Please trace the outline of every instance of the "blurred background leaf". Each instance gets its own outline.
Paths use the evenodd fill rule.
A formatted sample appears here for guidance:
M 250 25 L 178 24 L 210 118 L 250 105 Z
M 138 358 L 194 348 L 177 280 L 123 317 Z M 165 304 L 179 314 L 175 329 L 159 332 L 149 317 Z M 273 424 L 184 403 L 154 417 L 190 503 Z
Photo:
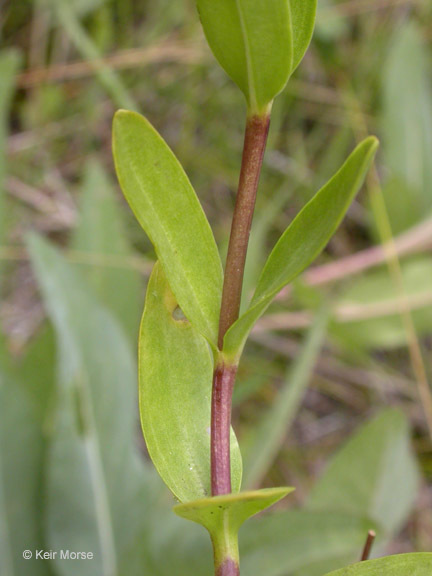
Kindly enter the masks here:
M 305 511 L 289 511 L 274 514 L 260 520 L 246 524 L 243 530 L 243 546 L 241 550 L 245 572 L 249 576 L 257 576 L 265 571 L 272 576 L 281 576 L 287 574 L 318 576 L 322 575 L 324 570 L 337 566 L 342 566 L 356 558 L 371 524 L 367 519 L 354 517 L 333 511 L 329 514 Z
M 144 521 L 146 506 L 145 477 L 147 468 L 137 455 L 135 435 L 135 420 L 137 401 L 135 390 L 136 368 L 128 343 L 116 323 L 94 300 L 77 275 L 46 242 L 32 235 L 29 244 L 30 252 L 46 308 L 56 330 L 58 342 L 58 388 L 55 401 L 52 437 L 48 457 L 47 482 L 47 538 L 52 550 L 90 550 L 94 552 L 94 561 L 83 564 L 82 574 L 93 574 L 97 571 L 109 575 L 117 575 L 123 553 L 130 550 L 130 541 L 135 538 Z M 76 569 L 71 562 L 58 561 L 58 571 L 62 574 L 73 574 Z
M 12 366 L 7 366 L 4 356 L 0 362 L 0 550 L 0 566 L 1 574 L 15 576 L 28 574 L 29 570 L 36 576 L 45 576 L 51 573 L 48 565 L 34 559 L 30 560 L 23 559 L 23 550 L 33 550 L 44 547 L 42 513 L 45 503 L 41 498 L 41 490 L 43 478 L 43 467 L 44 437 L 42 427 L 35 404 L 29 394 L 24 382 L 20 381 Z M 39 390 L 40 398 L 44 403 L 48 401 L 49 395 Z
M 408 424 L 402 413 L 388 409 L 361 428 L 343 447 L 333 458 L 325 472 L 313 488 L 308 501 L 308 507 L 317 510 L 339 510 L 360 516 L 365 514 L 384 530 L 384 535 L 388 537 L 396 533 L 402 526 L 410 512 L 415 501 L 418 487 L 418 474 L 416 462 L 411 450 Z
M 80 218 L 71 240 L 71 248 L 77 252 L 76 258 L 83 260 L 88 253 L 89 259 L 83 270 L 99 299 L 117 318 L 134 344 L 137 338 L 144 294 L 140 271 L 144 270 L 148 271 L 145 260 L 135 255 L 127 235 L 124 214 L 114 193 L 113 187 L 103 167 L 95 161 L 90 161 L 86 167 L 82 185 L 83 189 L 79 209 Z
M 405 327 L 400 315 L 400 299 L 397 288 L 386 270 L 379 270 L 370 273 L 358 280 L 349 284 L 340 296 L 339 305 L 339 313 L 334 323 L 334 333 L 342 344 L 370 349 L 393 349 L 403 347 L 406 341 Z M 432 262 L 430 258 L 425 257 L 407 260 L 402 267 L 405 295 L 408 305 L 411 310 L 417 333 L 425 336 L 429 334 L 432 321 Z
M 387 58 L 384 64 L 382 83 L 383 99 L 382 124 L 385 162 L 388 172 L 385 190 L 385 196 L 394 233 L 398 233 L 413 225 L 431 212 L 432 186 L 432 166 L 430 160 L 430 151 L 432 147 L 432 114 L 431 103 L 432 95 L 430 67 L 428 61 L 427 44 L 423 37 L 421 28 L 412 21 L 392 34 Z

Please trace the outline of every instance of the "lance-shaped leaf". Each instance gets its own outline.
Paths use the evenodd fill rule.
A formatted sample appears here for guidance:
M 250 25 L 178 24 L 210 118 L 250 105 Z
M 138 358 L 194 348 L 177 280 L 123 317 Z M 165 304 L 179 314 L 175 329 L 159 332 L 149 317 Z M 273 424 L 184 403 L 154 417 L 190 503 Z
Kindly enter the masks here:
M 404 414 L 392 409 L 387 409 L 362 427 L 342 448 L 332 459 L 323 475 L 312 490 L 307 507 L 316 510 L 338 510 L 357 515 L 366 514 L 383 529 L 387 538 L 398 532 L 406 521 L 414 505 L 418 489 L 419 480 L 418 467 L 411 446 L 409 424 Z
M 430 576 L 432 573 L 432 553 L 412 553 L 408 554 L 403 554 L 362 562 L 330 573 L 325 576 Z
M 48 565 L 33 558 L 29 560 L 23 558 L 23 550 L 36 550 L 44 546 L 41 516 L 41 482 L 43 471 L 43 433 L 36 412 L 35 405 L 23 382 L 18 380 L 16 375 L 1 357 L 4 351 L 0 350 L 0 574 L 6 576 L 25 576 L 30 573 L 35 576 L 49 576 L 51 572 Z M 44 402 L 48 401 L 47 396 L 39 392 Z
M 211 229 L 194 191 L 180 164 L 166 143 L 145 118 L 133 112 L 119 111 L 115 116 L 113 130 L 113 148 L 117 174 L 124 194 L 132 210 L 154 245 L 158 258 L 163 266 L 170 285 L 185 315 L 204 336 L 213 344 L 217 341 L 218 322 L 222 285 L 222 268 L 216 244 Z
M 137 262 L 126 233 L 125 210 L 117 200 L 111 181 L 100 164 L 92 160 L 85 167 L 79 210 L 79 221 L 71 240 L 71 247 L 78 252 L 78 260 L 83 271 L 104 305 L 116 315 L 135 344 L 142 307 L 143 284 L 140 271 L 132 265 Z M 143 262 L 143 268 L 151 270 L 151 263 Z M 82 267 L 82 261 L 88 265 Z
M 249 308 L 227 332 L 224 342 L 224 350 L 228 357 L 239 358 L 247 337 L 256 320 L 263 314 L 276 294 L 286 285 L 296 278 L 321 252 L 337 229 L 362 183 L 376 151 L 379 142 L 373 137 L 369 137 L 358 146 L 335 176 L 328 182 L 300 212 L 276 244 L 265 265 Z
M 217 0 L 197 0 L 198 9 L 205 34 L 215 56 L 228 75 L 234 80 L 245 95 L 250 113 L 261 114 L 266 112 L 277 94 L 283 90 L 290 76 L 303 57 L 312 37 L 316 11 L 316 0 Z
M 211 353 L 206 341 L 183 315 L 169 286 L 161 265 L 157 263 L 150 278 L 140 333 L 139 360 L 140 386 L 140 411 L 143 430 L 150 455 L 160 475 L 177 498 L 183 502 L 199 499 L 210 495 L 210 414 L 213 361 Z M 241 454 L 233 431 L 231 441 L 231 460 L 233 491 L 239 491 L 241 482 Z
M 210 534 L 213 545 L 215 560 L 216 573 L 224 564 L 235 567 L 239 564 L 238 541 L 238 532 L 241 526 L 247 519 L 277 502 L 291 492 L 293 488 L 283 487 L 218 496 L 178 505 L 173 509 L 179 516 L 200 524 L 206 528 Z M 227 571 L 223 573 L 238 573 Z
M 141 570 L 121 572 L 120 566 L 129 565 L 140 551 L 133 548 L 138 535 L 143 533 L 152 496 L 148 492 L 149 471 L 141 460 L 135 443 L 136 367 L 128 342 L 120 326 L 98 303 L 76 270 L 69 264 L 45 241 L 32 236 L 29 242 L 30 256 L 46 309 L 55 329 L 58 345 L 58 386 L 51 421 L 52 436 L 47 455 L 45 519 L 47 546 L 54 550 L 91 550 L 95 558 L 80 565 L 80 576 L 99 574 L 115 576 L 123 572 L 132 575 L 150 573 L 148 566 L 141 566 Z M 77 569 L 73 562 L 68 562 L 57 557 L 54 562 L 56 572 L 61 576 L 76 576 Z
M 291 73 L 293 62 L 293 41 L 289 0 L 218 0 L 198 0 L 197 4 L 203 28 L 209 44 L 216 58 L 227 73 L 237 84 L 245 96 L 251 113 L 265 113 L 269 105 L 286 84 Z
M 326 572 L 356 561 L 363 546 L 367 532 L 375 527 L 371 520 L 364 517 L 339 512 L 334 509 L 323 512 L 318 512 L 301 509 L 289 509 L 275 512 L 250 521 L 245 525 L 240 534 L 240 547 L 242 554 L 242 567 L 246 575 L 253 576 L 322 576 Z
M 315 23 L 317 4 L 317 0 L 290 0 L 291 15 L 293 35 L 293 61 L 292 72 L 297 68 L 303 58 L 312 38 Z
M 432 166 L 430 161 L 432 125 L 432 110 L 430 104 L 432 96 L 430 77 L 429 46 L 424 40 L 421 27 L 411 18 L 401 29 L 396 29 L 389 39 L 389 53 L 383 64 L 381 72 L 382 84 L 382 116 L 380 120 L 382 124 L 384 160 L 386 168 L 386 185 L 383 191 L 393 233 L 398 234 L 419 222 L 426 213 L 430 213 L 432 182 Z

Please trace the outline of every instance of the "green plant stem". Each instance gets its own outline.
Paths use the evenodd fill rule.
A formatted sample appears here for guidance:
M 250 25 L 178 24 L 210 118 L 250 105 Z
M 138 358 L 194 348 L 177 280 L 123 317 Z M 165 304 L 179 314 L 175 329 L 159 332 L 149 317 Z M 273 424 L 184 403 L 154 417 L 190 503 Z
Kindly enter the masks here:
M 239 560 L 238 537 L 238 529 L 233 530 L 228 513 L 226 516 L 226 529 L 215 531 L 211 536 L 213 546 L 215 565 L 215 576 L 239 576 Z
M 237 319 L 239 315 L 245 263 L 259 180 L 267 139 L 270 121 L 270 116 L 249 116 L 246 126 L 242 164 L 227 256 L 220 316 L 218 346 L 223 351 L 223 340 L 226 332 Z M 215 366 L 213 382 L 211 420 L 211 487 L 213 496 L 231 493 L 230 452 L 230 430 L 232 395 L 237 369 L 236 365 L 228 364 L 222 359 Z M 233 572 L 223 572 L 218 576 L 227 576 Z

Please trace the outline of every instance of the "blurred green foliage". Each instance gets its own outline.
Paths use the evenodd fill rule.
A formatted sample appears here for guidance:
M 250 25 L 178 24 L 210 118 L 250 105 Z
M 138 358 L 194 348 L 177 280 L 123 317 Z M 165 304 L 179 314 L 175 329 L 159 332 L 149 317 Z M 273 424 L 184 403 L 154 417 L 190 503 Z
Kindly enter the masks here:
M 226 246 L 242 141 L 244 102 L 213 60 L 202 38 L 194 2 L 111 0 L 76 1 L 22 0 L 4 4 L 0 18 L 0 261 L 2 276 L 0 363 L 0 575 L 203 575 L 211 572 L 209 543 L 198 527 L 185 523 L 170 512 L 174 502 L 149 465 L 140 438 L 136 392 L 136 341 L 146 282 L 155 254 L 122 201 L 113 174 L 110 137 L 112 116 L 117 106 L 134 106 L 155 124 L 179 157 L 201 199 L 220 246 Z M 432 448 L 410 354 L 413 344 L 402 315 L 411 314 L 427 376 L 431 374 L 432 293 L 431 288 L 431 71 L 432 6 L 427 0 L 377 3 L 320 1 L 316 34 L 307 59 L 275 106 L 252 237 L 245 294 L 249 293 L 272 245 L 305 202 L 331 175 L 365 133 L 375 133 L 383 140 L 375 178 L 369 181 L 312 275 L 307 272 L 291 292 L 276 302 L 247 347 L 238 378 L 236 424 L 239 440 L 266 452 L 256 475 L 262 485 L 296 485 L 290 508 L 254 520 L 241 531 L 242 570 L 246 576 L 318 576 L 359 558 L 369 528 L 378 530 L 377 553 L 431 549 Z M 372 199 L 381 190 L 400 257 L 402 282 L 398 284 L 388 269 L 385 252 L 376 259 L 382 225 Z M 96 554 L 92 562 L 23 560 L 23 549 L 86 549 Z M 329 324 L 312 336 L 322 307 L 332 303 Z M 268 445 L 253 444 L 253 431 L 271 426 Z

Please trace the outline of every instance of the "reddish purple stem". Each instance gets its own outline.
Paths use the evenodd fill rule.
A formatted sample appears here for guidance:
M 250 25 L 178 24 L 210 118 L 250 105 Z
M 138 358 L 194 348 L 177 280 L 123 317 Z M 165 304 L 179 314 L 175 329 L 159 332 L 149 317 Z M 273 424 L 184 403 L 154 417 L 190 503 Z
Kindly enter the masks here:
M 227 331 L 237 319 L 239 315 L 245 263 L 259 180 L 269 129 L 270 117 L 265 115 L 251 117 L 247 120 L 241 169 L 238 190 L 231 229 L 225 272 L 219 325 L 218 348 L 223 351 L 224 337 Z M 237 370 L 237 366 L 229 365 L 221 362 L 215 368 L 213 382 L 211 424 L 211 487 L 213 496 L 231 493 L 230 446 L 230 432 L 232 395 Z M 226 576 L 237 573 L 226 571 Z
M 232 397 L 233 389 L 237 370 L 237 366 L 229 366 L 221 365 L 216 367 L 214 374 L 211 413 L 212 413 L 211 424 L 211 487 L 213 496 L 231 493 L 230 449 L 230 431 L 231 419 Z
M 220 565 L 217 571 L 216 576 L 239 576 L 240 574 L 239 567 L 238 563 L 237 563 L 232 560 L 229 559 Z

